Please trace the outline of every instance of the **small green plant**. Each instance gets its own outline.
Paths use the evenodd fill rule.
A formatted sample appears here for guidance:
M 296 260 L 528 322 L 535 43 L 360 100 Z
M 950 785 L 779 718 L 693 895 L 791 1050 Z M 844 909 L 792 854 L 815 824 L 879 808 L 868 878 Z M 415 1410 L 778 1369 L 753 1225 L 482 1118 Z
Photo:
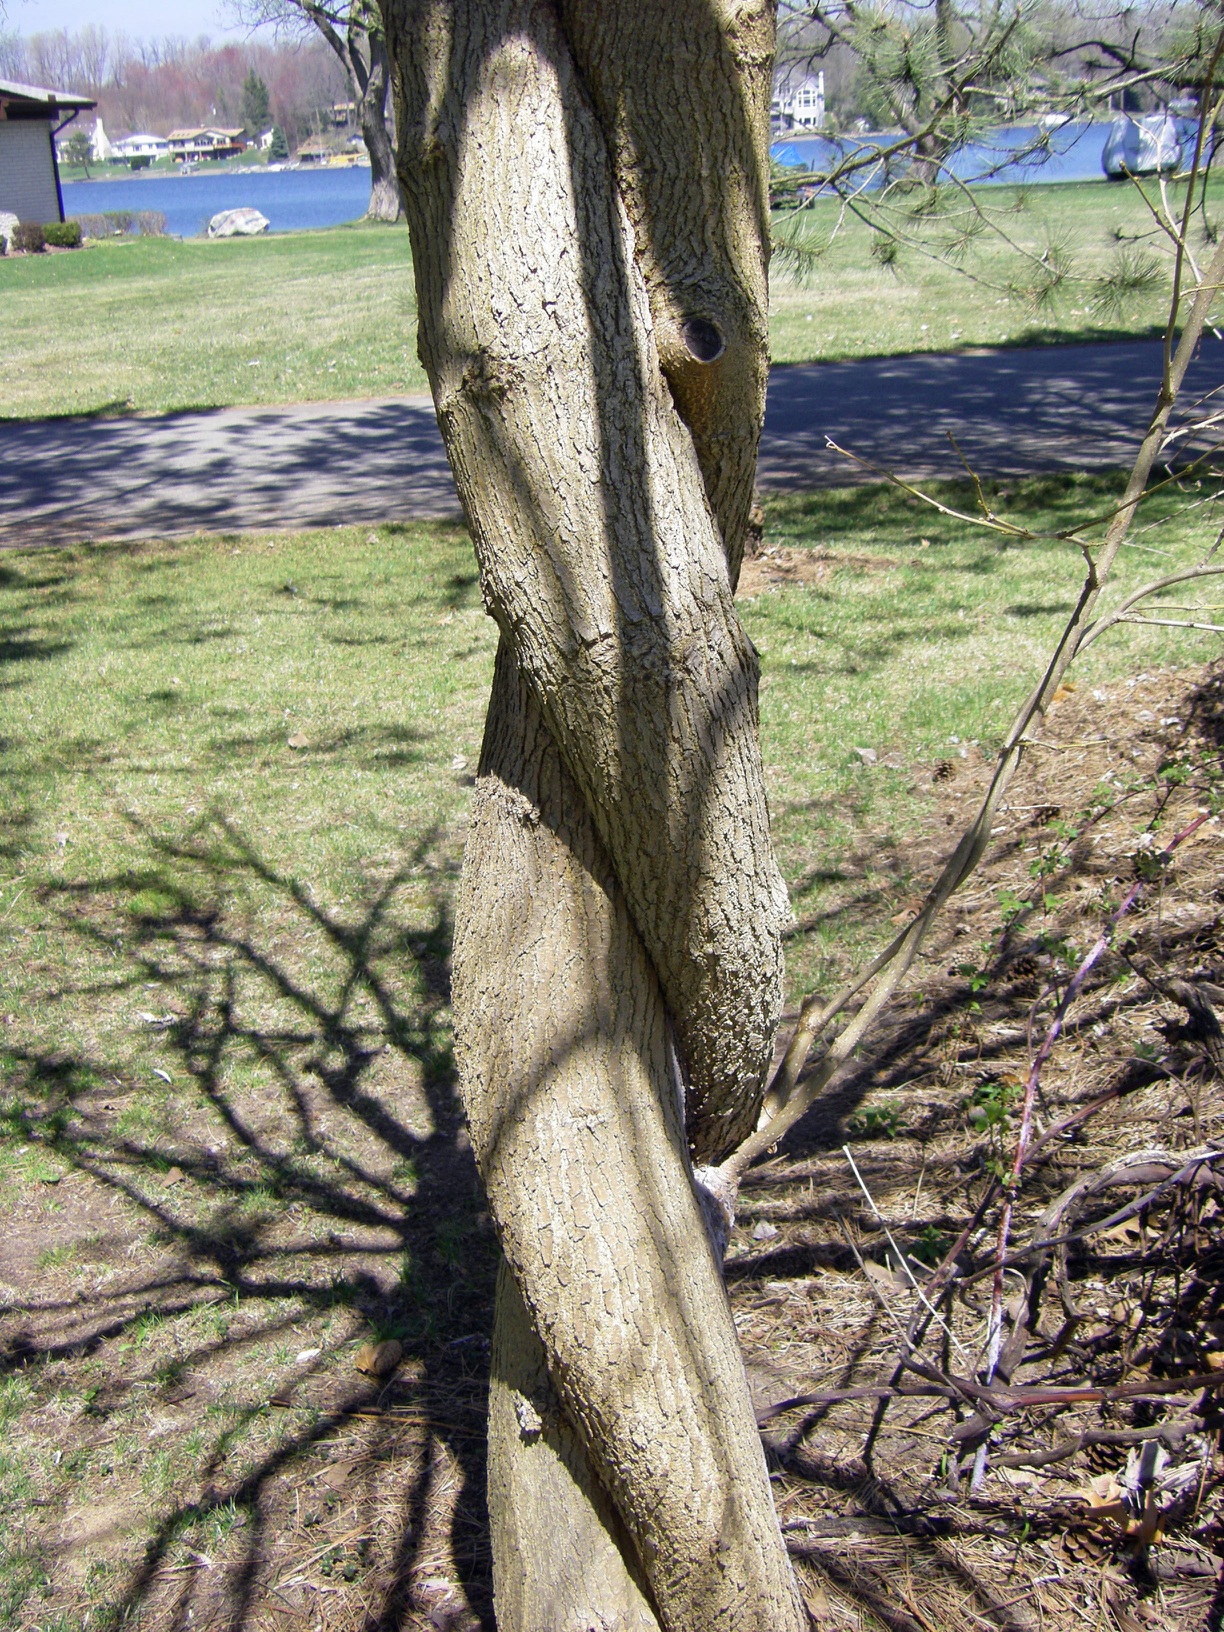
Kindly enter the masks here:
M 160 1310 L 148 1310 L 137 1317 L 129 1328 L 127 1337 L 118 1344 L 119 1350 L 144 1348 L 157 1332 L 165 1323 L 166 1317 Z
M 934 1267 L 942 1260 L 950 1244 L 948 1238 L 932 1224 L 928 1223 L 910 1248 L 910 1256 L 917 1261 Z
M 1021 1094 L 1022 1086 L 1017 1078 L 1010 1076 L 979 1083 L 970 1098 L 966 1100 L 964 1106 L 969 1122 L 979 1131 L 989 1131 L 1002 1127 Z
M 877 232 L 873 234 L 870 243 L 870 252 L 874 260 L 882 267 L 894 269 L 899 257 L 899 246 L 896 239 L 886 234 Z
M 72 220 L 46 224 L 43 229 L 46 244 L 53 247 L 74 249 L 81 247 L 83 236 L 80 224 Z
M 1001 917 L 1001 926 L 1004 932 L 1010 929 L 1018 918 L 1027 910 L 1029 903 L 1012 889 L 1004 889 L 998 892 L 997 901 Z
M 42 1270 L 61 1267 L 71 1262 L 77 1254 L 77 1244 L 69 1241 L 47 1249 L 38 1255 L 36 1262 L 36 1267 Z
M 44 228 L 40 223 L 20 223 L 13 230 L 10 240 L 10 246 L 16 252 L 33 254 L 44 253 L 46 246 L 46 240 Z
M 855 1137 L 866 1139 L 886 1138 L 893 1139 L 900 1130 L 902 1110 L 894 1101 L 876 1106 L 862 1107 L 849 1121 L 848 1130 Z
M 958 973 L 968 980 L 971 993 L 976 994 L 985 988 L 989 982 L 989 974 L 986 967 L 967 962 L 958 965 Z
M 1055 931 L 1041 930 L 1036 937 L 1037 946 L 1040 953 L 1050 957 L 1054 961 L 1065 965 L 1070 963 L 1075 955 L 1074 949 L 1067 937 Z M 1055 898 L 1047 896 L 1042 898 L 1046 906 L 1046 910 L 1050 910 L 1058 904 Z
M 1054 876 L 1069 865 L 1069 855 L 1059 844 L 1043 850 L 1035 860 L 1029 864 L 1028 873 L 1036 879 L 1043 880 Z

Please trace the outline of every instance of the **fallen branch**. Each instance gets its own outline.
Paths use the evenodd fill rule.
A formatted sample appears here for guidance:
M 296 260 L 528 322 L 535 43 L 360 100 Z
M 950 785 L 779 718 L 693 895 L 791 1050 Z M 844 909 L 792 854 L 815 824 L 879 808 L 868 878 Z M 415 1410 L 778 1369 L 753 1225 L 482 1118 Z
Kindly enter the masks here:
M 826 1407 L 852 1401 L 915 1398 L 955 1399 L 967 1397 L 1001 1417 L 1037 1407 L 1062 1407 L 1104 1402 L 1158 1400 L 1188 1390 L 1214 1391 L 1224 1386 L 1224 1372 L 1214 1371 L 1178 1378 L 1152 1379 L 1142 1383 L 1113 1386 L 1017 1387 L 993 1388 L 949 1374 L 945 1383 L 934 1380 L 910 1384 L 878 1385 L 818 1391 L 792 1397 L 759 1410 L 755 1416 L 759 1427 L 794 1409 Z M 960 1428 L 978 1432 L 981 1425 L 960 1424 Z
M 1178 1448 L 1191 1433 L 1202 1431 L 1202 1424 L 1182 1419 L 1177 1421 L 1143 1428 L 1119 1430 L 1087 1430 L 1077 1436 L 1065 1439 L 1049 1449 L 1039 1451 L 1010 1453 L 992 1458 L 995 1467 L 1017 1468 L 1042 1466 L 1071 1457 L 1079 1451 L 1092 1446 L 1127 1446 L 1156 1439 L 1172 1450 Z
M 1119 1184 L 1157 1182 L 1154 1188 L 1099 1221 L 1060 1234 L 1044 1235 L 1012 1251 L 1004 1260 L 1004 1269 L 1030 1265 L 1035 1255 L 1082 1240 L 1136 1217 L 1153 1205 L 1167 1192 L 1194 1178 L 1202 1168 L 1224 1158 L 1224 1150 L 1206 1150 L 1195 1154 L 1182 1165 L 1176 1166 L 1175 1159 L 1161 1152 L 1132 1153 L 1086 1179 L 1081 1179 L 1059 1198 L 1047 1212 L 1042 1221 L 1045 1230 L 1050 1228 L 1052 1219 L 1062 1215 L 1072 1202 L 1078 1204 L 1090 1195 Z M 996 1272 L 997 1264 L 993 1261 L 982 1268 L 959 1277 L 958 1285 L 967 1286 Z

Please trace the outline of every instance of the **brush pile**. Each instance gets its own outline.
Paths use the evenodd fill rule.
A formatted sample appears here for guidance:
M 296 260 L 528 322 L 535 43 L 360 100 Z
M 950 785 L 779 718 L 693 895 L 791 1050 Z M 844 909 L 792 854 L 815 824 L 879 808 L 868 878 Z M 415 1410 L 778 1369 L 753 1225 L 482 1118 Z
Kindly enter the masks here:
M 1216 1627 L 1224 1610 L 1224 1464 L 1219 1453 L 1224 1383 L 1224 1036 L 1224 883 L 1219 812 L 1224 806 L 1224 669 L 1140 675 L 1108 690 L 1065 692 L 1016 782 L 987 858 L 884 1029 L 769 1163 L 748 1175 L 727 1269 L 786 1532 L 805 1567 L 817 1622 L 899 1629 L 1119 1627 L 1120 1632 Z M 930 771 L 948 831 L 989 768 L 959 754 Z

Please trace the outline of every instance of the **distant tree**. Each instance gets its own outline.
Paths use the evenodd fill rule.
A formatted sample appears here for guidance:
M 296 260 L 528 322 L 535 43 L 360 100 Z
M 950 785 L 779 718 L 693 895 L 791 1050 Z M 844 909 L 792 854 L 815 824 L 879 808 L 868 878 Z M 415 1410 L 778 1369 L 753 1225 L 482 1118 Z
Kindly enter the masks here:
M 395 169 L 391 123 L 389 62 L 382 20 L 375 0 L 231 0 L 233 13 L 251 26 L 271 24 L 289 32 L 318 31 L 344 68 L 371 166 L 371 191 L 367 214 L 368 219 L 395 221 L 403 215 L 403 204 Z
M 267 129 L 270 121 L 270 101 L 268 87 L 252 66 L 243 82 L 241 107 L 244 129 L 253 137 Z
M 89 175 L 89 162 L 91 158 L 91 142 L 89 134 L 82 130 L 75 130 L 62 145 L 61 150 L 62 155 L 70 165 L 80 166 L 85 169 L 87 180 Z
M 279 162 L 289 158 L 289 147 L 284 132 L 278 124 L 272 128 L 271 140 L 268 152 L 269 161 Z
M 56 87 L 86 94 L 98 100 L 98 113 L 108 129 L 162 130 L 217 121 L 235 125 L 246 118 L 243 103 L 244 82 L 253 74 L 267 87 L 269 108 L 257 127 L 266 131 L 275 121 L 291 148 L 318 125 L 317 112 L 354 96 L 346 69 L 317 31 L 278 40 L 256 37 L 242 44 L 178 38 L 138 39 L 92 26 L 23 35 L 0 28 L 0 78 Z M 4 24 L 4 6 L 0 0 L 0 25 Z

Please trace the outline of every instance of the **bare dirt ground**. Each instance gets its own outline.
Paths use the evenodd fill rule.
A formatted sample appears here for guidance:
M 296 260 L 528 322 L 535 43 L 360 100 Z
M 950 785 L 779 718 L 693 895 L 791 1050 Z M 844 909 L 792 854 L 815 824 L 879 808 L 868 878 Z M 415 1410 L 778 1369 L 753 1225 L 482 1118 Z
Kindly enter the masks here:
M 1222 1614 L 1218 1381 L 1224 1382 L 1224 1303 L 1220 1227 L 1222 1045 L 1214 1008 L 1223 996 L 1221 828 L 1210 816 L 1163 862 L 1169 839 L 1219 804 L 1224 688 L 1219 672 L 1143 675 L 1116 687 L 1064 696 L 1012 790 L 991 854 L 954 908 L 906 999 L 863 1059 L 771 1162 L 751 1175 L 727 1271 L 789 1538 L 819 1575 L 818 1612 L 830 1626 L 881 1623 L 894 1628 L 1219 1627 Z M 997 1179 L 1011 1170 L 1024 1080 L 1070 975 L 1138 877 L 1145 888 L 1087 982 L 1041 1075 L 1035 1139 L 1010 1231 L 1012 1247 L 1062 1238 L 1064 1245 L 1021 1256 L 1003 1277 L 1002 1357 L 990 1395 L 977 1390 L 992 1299 L 1000 1197 Z M 970 748 L 933 767 L 929 870 L 989 773 Z
M 1224 1001 L 1224 899 L 1219 810 L 1224 789 L 1224 669 L 1164 672 L 1063 696 L 1013 787 L 991 848 L 871 1049 L 746 1184 L 726 1270 L 783 1522 L 819 1628 L 1203 1631 L 1224 1625 L 1219 1391 L 1224 1374 L 1220 1001 Z M 433 973 L 433 997 L 412 1017 L 395 1008 L 366 945 L 347 947 L 369 997 L 368 1013 L 324 1012 L 293 984 L 290 947 L 246 948 L 232 925 L 187 910 L 149 922 L 144 954 L 164 984 L 149 1006 L 184 1072 L 168 1131 L 142 1128 L 133 1084 L 45 1056 L 24 1062 L 28 1182 L 0 1237 L 0 1353 L 9 1521 L 5 1583 L 15 1627 L 43 1632 L 128 1623 L 150 1628 L 491 1629 L 482 1457 L 493 1244 L 452 1091 L 445 1033 L 446 924 L 413 951 Z M 1032 1148 L 1011 1222 L 998 1367 L 982 1385 L 1001 1205 L 1029 1066 L 1074 970 L 1137 879 L 1144 887 L 1087 980 L 1041 1075 Z M 932 875 L 989 771 L 969 746 L 922 772 L 929 813 L 913 871 Z M 278 1105 L 209 1073 L 240 1024 L 285 1089 Z M 244 958 L 290 1008 L 257 1012 L 234 996 Z M 1163 860 L 1169 841 L 1206 812 L 1206 819 Z M 101 934 L 108 907 L 81 903 Z

